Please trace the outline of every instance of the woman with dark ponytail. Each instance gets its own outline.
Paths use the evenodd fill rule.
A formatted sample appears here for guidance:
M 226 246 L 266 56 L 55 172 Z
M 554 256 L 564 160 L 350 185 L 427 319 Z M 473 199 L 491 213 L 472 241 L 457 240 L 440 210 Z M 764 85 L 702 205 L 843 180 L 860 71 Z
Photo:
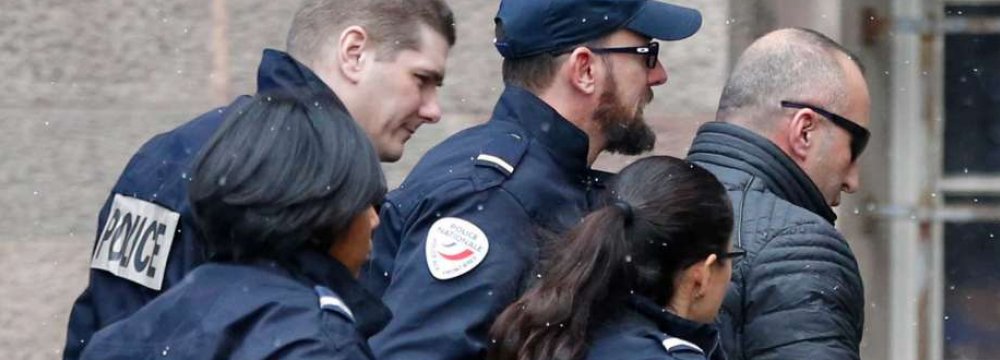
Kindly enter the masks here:
M 707 171 L 680 159 L 658 156 L 640 160 L 623 169 L 613 186 L 608 205 L 590 214 L 563 239 L 552 241 L 542 264 L 541 277 L 521 298 L 503 311 L 491 329 L 492 342 L 489 356 L 490 360 L 667 359 L 701 359 L 719 355 L 717 331 L 712 324 L 719 309 L 731 276 L 731 260 L 744 254 L 731 249 L 729 239 L 733 222 L 730 202 L 722 185 Z

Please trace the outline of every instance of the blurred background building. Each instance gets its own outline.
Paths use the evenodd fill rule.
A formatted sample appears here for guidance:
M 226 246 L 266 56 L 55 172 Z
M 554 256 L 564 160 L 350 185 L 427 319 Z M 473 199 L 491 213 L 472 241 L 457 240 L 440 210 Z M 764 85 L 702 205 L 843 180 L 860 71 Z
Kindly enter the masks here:
M 655 153 L 683 156 L 698 125 L 712 119 L 728 70 L 739 54 L 754 38 L 779 27 L 799 26 L 817 29 L 857 52 L 866 66 L 873 99 L 872 141 L 863 163 L 863 191 L 845 198 L 838 224 L 858 256 L 866 287 L 865 359 L 996 359 L 1000 352 L 1000 243 L 1000 1 L 995 0 L 675 0 L 704 12 L 704 29 L 690 40 L 664 44 L 661 57 L 670 77 L 667 85 L 656 89 L 656 99 L 646 114 L 660 135 Z M 130 155 L 146 140 L 254 88 L 256 66 L 263 48 L 280 48 L 298 0 L 90 0 L 71 2 L 56 0 L 0 0 L 0 138 L 0 354 L 9 359 L 59 358 L 70 305 L 86 284 L 88 259 L 96 226 L 96 213 Z M 422 127 L 401 162 L 389 166 L 390 183 L 397 184 L 424 151 L 455 131 L 486 120 L 502 88 L 499 72 L 500 58 L 491 45 L 496 0 L 449 0 L 458 17 L 459 40 L 450 57 L 446 84 L 440 91 L 445 114 L 440 124 Z M 615 171 L 634 159 L 607 155 L 599 160 L 598 167 Z

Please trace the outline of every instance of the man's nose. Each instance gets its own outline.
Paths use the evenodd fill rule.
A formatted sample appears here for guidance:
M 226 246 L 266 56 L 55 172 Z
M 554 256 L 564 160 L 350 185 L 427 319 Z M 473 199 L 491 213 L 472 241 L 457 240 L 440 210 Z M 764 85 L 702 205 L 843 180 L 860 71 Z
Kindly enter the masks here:
M 668 80 L 668 76 L 667 72 L 661 62 L 657 61 L 655 67 L 648 72 L 648 77 L 647 82 L 649 86 L 657 86 L 665 84 Z
M 855 193 L 860 187 L 860 182 L 859 167 L 856 161 L 851 165 L 849 172 L 845 178 L 842 187 L 842 191 L 851 194 Z
M 423 102 L 417 114 L 425 121 L 429 123 L 435 123 L 439 121 L 442 115 L 442 111 L 437 98 L 437 92 L 433 91 L 424 98 Z

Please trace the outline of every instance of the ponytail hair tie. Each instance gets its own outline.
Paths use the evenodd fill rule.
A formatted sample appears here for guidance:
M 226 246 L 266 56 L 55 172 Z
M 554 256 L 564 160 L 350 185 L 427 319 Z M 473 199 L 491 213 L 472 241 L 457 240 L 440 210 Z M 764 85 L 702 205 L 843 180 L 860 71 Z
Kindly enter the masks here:
M 630 225 L 633 220 L 634 214 L 632 206 L 628 203 L 624 201 L 619 199 L 614 201 L 613 206 L 618 208 L 622 211 L 624 215 L 625 225 Z

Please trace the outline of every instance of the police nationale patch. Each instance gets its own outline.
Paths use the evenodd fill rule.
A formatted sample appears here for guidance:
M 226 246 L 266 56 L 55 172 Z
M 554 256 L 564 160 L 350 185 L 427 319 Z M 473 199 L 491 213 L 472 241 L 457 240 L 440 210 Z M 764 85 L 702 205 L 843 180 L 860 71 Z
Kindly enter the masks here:
M 179 214 L 161 206 L 143 200 L 116 194 L 113 200 L 106 223 L 99 233 L 92 259 L 91 268 L 104 270 L 118 276 L 155 290 L 161 290 L 166 265 L 179 219 Z
M 483 231 L 472 223 L 462 219 L 450 217 L 446 217 L 438 220 L 432 225 L 428 233 L 425 248 L 427 264 L 432 275 L 439 280 L 451 279 L 462 275 L 474 269 L 485 259 L 489 249 L 489 242 Z

